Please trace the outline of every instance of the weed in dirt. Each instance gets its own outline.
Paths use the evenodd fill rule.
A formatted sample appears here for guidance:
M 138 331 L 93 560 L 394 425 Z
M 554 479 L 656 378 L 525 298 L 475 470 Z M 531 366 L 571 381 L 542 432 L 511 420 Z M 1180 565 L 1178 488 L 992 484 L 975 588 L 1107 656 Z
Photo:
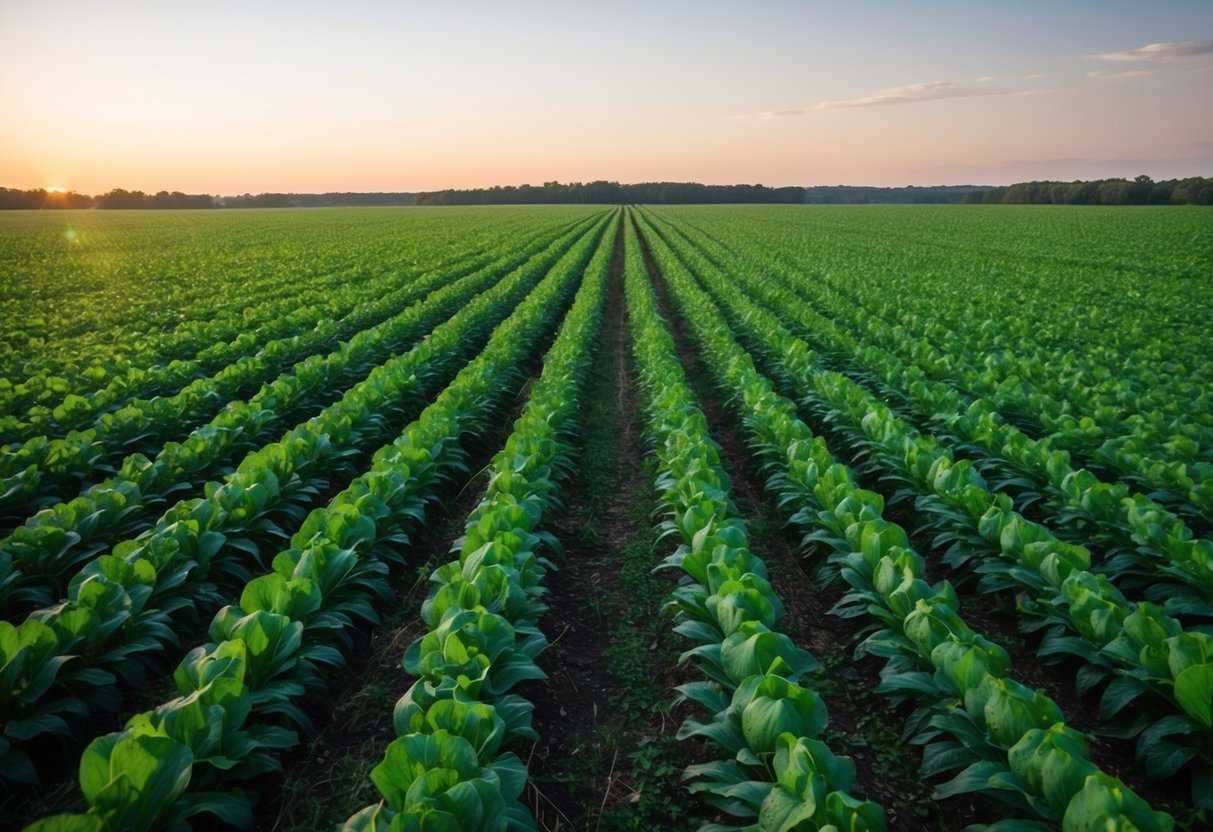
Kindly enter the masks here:
M 854 659 L 850 645 L 836 644 L 819 656 L 820 668 L 810 681 L 812 687 L 828 702 L 839 702 L 845 696 L 848 701 L 848 711 L 856 716 L 845 729 L 833 721 L 822 737 L 833 750 L 853 758 L 858 765 L 869 768 L 882 793 L 870 796 L 882 803 L 891 820 L 900 820 L 896 827 L 928 830 L 942 829 L 931 785 L 923 781 L 919 775 L 921 756 L 916 750 L 908 752 L 902 733 L 903 717 L 888 699 L 857 683 Z

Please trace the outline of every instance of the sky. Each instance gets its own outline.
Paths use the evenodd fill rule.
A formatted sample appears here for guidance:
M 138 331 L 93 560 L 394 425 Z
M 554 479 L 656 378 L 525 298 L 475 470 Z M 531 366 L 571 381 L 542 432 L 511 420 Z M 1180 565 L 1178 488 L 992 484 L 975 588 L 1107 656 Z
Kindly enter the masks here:
M 409 191 L 557 181 L 687 181 L 789 185 L 1001 184 L 1032 179 L 1213 175 L 1213 0 L 1019 0 L 799 2 L 541 2 L 232 0 L 0 0 L 0 187 L 58 187 L 96 194 L 114 188 L 232 194 L 277 191 Z

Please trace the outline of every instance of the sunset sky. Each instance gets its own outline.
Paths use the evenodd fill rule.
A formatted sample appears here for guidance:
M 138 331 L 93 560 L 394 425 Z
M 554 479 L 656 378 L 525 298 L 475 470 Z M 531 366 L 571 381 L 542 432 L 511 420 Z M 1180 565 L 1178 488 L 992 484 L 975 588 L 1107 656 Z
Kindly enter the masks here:
M 227 194 L 269 191 L 394 191 L 601 179 L 814 185 L 996 184 L 1040 178 L 1213 175 L 1213 2 L 1096 1 L 832 2 L 333 2 L 246 0 L 235 2 L 0 0 L 0 186 L 63 186 L 91 194 L 115 187 Z

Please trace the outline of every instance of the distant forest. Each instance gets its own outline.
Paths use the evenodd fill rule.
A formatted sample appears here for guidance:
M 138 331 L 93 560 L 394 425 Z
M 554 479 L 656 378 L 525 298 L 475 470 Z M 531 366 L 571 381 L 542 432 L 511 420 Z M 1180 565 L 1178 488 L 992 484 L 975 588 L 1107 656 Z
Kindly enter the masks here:
M 796 204 L 804 201 L 804 189 L 799 187 L 768 188 L 762 185 L 712 185 L 666 182 L 627 184 L 605 181 L 595 181 L 588 183 L 571 183 L 547 182 L 542 185 L 502 186 L 465 190 L 447 190 L 419 193 L 416 200 L 418 205 L 478 205 L 501 204 L 705 204 L 730 203 L 777 203 Z
M 301 194 L 269 193 L 232 196 L 191 195 L 176 191 L 162 191 L 154 194 L 116 189 L 97 196 L 90 196 L 71 192 L 49 192 L 44 189 L 23 190 L 0 188 L 0 209 L 47 209 L 70 208 L 131 209 L 307 207 L 416 205 L 416 195 L 409 193 L 347 193 Z
M 336 193 L 314 194 L 275 193 L 216 196 L 163 191 L 154 194 L 116 189 L 94 196 L 69 192 L 0 188 L 0 210 L 81 208 L 122 209 L 309 207 L 359 206 L 541 204 L 716 204 L 735 203 L 826 204 L 1077 204 L 1124 205 L 1213 204 L 1213 178 L 1196 177 L 1155 181 L 1144 174 L 1135 178 L 1064 182 L 1048 181 L 1018 183 L 1007 186 L 951 186 L 899 187 L 825 186 L 771 188 L 761 185 L 706 185 L 698 183 L 651 183 L 621 184 L 616 182 L 558 183 L 410 193 Z
M 1022 183 L 991 188 L 966 195 L 965 203 L 1002 204 L 1083 204 L 1124 205 L 1213 204 L 1213 178 L 1193 177 L 1179 180 L 1171 179 L 1156 182 L 1146 175 L 1139 175 L 1132 180 L 1118 179 L 1066 182 L 1043 181 Z

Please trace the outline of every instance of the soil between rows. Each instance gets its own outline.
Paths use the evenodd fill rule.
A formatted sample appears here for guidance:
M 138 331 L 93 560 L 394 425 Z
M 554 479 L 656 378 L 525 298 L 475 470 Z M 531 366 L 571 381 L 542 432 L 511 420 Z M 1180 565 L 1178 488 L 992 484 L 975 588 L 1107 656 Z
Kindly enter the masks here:
M 626 305 L 623 298 L 623 224 L 615 240 L 602 326 L 595 345 L 594 367 L 584 399 L 585 420 L 576 459 L 577 476 L 563 488 L 565 508 L 553 516 L 549 528 L 564 545 L 565 557 L 547 579 L 549 608 L 539 624 L 551 643 L 537 661 L 549 677 L 521 691 L 536 705 L 534 723 L 541 740 L 530 750 L 527 800 L 542 830 L 685 829 L 684 805 L 694 802 L 677 786 L 677 773 L 687 762 L 673 737 L 680 719 L 666 705 L 681 678 L 671 620 L 661 612 L 661 603 L 674 584 L 669 574 L 651 575 L 651 569 L 665 555 L 656 544 L 650 513 L 654 498 L 641 435 Z

